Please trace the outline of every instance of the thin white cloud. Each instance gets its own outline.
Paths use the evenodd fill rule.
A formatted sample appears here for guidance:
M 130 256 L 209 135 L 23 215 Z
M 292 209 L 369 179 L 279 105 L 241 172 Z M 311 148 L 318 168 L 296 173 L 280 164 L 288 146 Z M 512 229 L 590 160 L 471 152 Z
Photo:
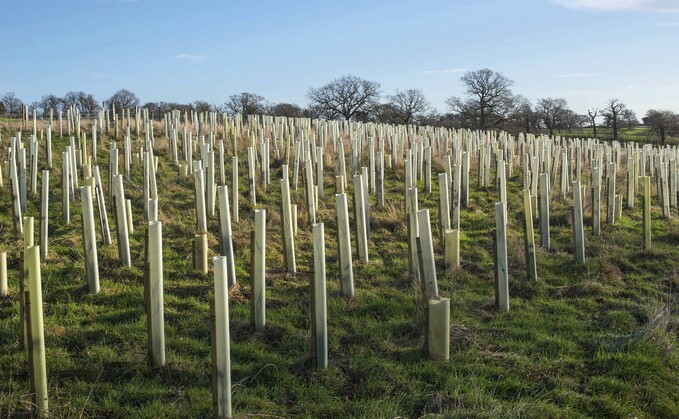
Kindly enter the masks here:
M 197 54 L 179 54 L 175 56 L 175 59 L 185 61 L 194 62 L 198 62 L 206 60 L 207 57 L 203 55 Z
M 679 27 L 679 22 L 660 22 L 656 23 L 657 28 L 658 27 Z
M 591 73 L 586 73 L 582 72 L 584 73 L 573 73 L 559 74 L 555 77 L 564 78 L 580 78 L 599 77 L 600 75 L 601 74 Z
M 679 3 L 675 0 L 552 0 L 557 4 L 569 8 L 579 10 L 616 11 L 637 11 L 663 13 L 679 13 Z
M 452 69 L 434 70 L 425 70 L 421 72 L 424 74 L 450 74 L 459 73 L 463 72 L 467 70 L 466 68 L 450 68 Z

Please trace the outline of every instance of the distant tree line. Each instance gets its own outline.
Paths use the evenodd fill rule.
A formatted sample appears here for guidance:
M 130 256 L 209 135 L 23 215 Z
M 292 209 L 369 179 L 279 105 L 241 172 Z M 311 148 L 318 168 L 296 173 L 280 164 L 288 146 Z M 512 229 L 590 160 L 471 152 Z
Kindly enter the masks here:
M 420 89 L 397 90 L 390 95 L 382 95 L 380 83 L 351 75 L 344 75 L 322 86 L 309 88 L 307 94 L 308 106 L 304 107 L 291 103 L 270 103 L 262 96 L 248 91 L 231 95 L 226 102 L 219 104 L 198 100 L 191 103 L 161 102 L 148 102 L 142 105 L 156 118 L 171 110 L 206 112 L 211 111 L 247 114 L 266 114 L 278 116 L 355 120 L 359 121 L 426 125 L 480 129 L 500 129 L 512 132 L 548 132 L 552 136 L 555 131 L 591 128 L 597 138 L 597 128 L 610 128 L 613 140 L 618 140 L 620 129 L 640 125 L 637 115 L 618 99 L 610 99 L 602 106 L 589 109 L 585 115 L 574 112 L 564 98 L 556 97 L 539 98 L 535 103 L 512 91 L 513 81 L 502 74 L 489 69 L 466 71 L 460 78 L 465 88 L 463 96 L 452 96 L 446 100 L 447 112 L 439 113 L 430 103 Z M 97 113 L 102 105 L 120 112 L 140 105 L 140 99 L 132 92 L 122 88 L 101 105 L 91 94 L 71 91 L 60 97 L 48 93 L 37 102 L 31 103 L 29 108 L 41 115 L 73 108 L 89 118 Z M 663 145 L 668 136 L 679 135 L 679 115 L 673 111 L 650 109 L 641 120 L 649 132 L 658 136 Z M 0 99 L 0 114 L 19 116 L 24 104 L 13 92 L 7 92 Z

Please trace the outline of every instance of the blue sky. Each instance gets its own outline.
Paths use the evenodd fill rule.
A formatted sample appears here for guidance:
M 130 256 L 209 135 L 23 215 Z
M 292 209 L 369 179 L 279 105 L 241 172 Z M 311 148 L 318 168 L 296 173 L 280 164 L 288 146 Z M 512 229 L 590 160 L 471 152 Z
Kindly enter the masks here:
M 488 68 L 501 72 L 515 82 L 512 90 L 534 101 L 543 97 L 565 97 L 572 109 L 584 114 L 589 107 L 602 107 L 607 99 L 619 98 L 641 116 L 650 108 L 679 110 L 679 0 L 522 0 L 318 1 L 83 0 L 2 0 L 2 35 L 0 39 L 0 94 L 11 90 L 28 104 L 47 92 L 62 95 L 71 90 L 82 90 L 103 101 L 121 87 L 134 91 L 143 102 L 204 100 L 221 105 L 229 95 L 245 91 L 257 93 L 272 102 L 291 102 L 305 105 L 307 88 L 320 86 L 345 73 L 380 82 L 384 94 L 391 94 L 397 89 L 420 88 L 439 111 L 446 111 L 445 98 L 464 93 L 459 79 L 465 70 Z

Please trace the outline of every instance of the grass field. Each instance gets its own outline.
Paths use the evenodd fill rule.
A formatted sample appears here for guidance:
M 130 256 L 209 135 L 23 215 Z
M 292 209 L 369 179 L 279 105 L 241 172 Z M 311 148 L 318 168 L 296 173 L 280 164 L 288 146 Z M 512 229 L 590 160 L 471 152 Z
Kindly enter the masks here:
M 649 144 L 660 145 L 660 137 L 649 131 L 648 127 L 644 126 L 635 126 L 633 127 L 621 127 L 618 131 L 618 137 L 620 142 L 634 142 L 642 144 Z M 576 128 L 569 130 L 555 130 L 553 135 L 558 135 L 570 137 L 590 138 L 594 136 L 593 130 L 590 126 L 586 128 Z M 613 128 L 597 127 L 597 137 L 601 140 L 611 141 L 613 138 Z M 667 135 L 666 140 L 666 145 L 679 145 L 679 139 Z M 544 133 L 548 133 L 546 130 Z
M 326 166 L 326 198 L 319 203 L 318 220 L 325 223 L 328 287 L 329 366 L 327 371 L 312 370 L 308 357 L 309 319 L 309 285 L 312 260 L 311 228 L 306 221 L 303 187 L 293 195 L 301 210 L 296 246 L 299 275 L 284 274 L 280 217 L 280 189 L 275 182 L 257 190 L 258 208 L 267 208 L 267 331 L 256 335 L 250 325 L 249 238 L 254 209 L 247 199 L 247 160 L 240 154 L 240 224 L 233 224 L 238 284 L 231 292 L 231 355 L 234 414 L 240 417 L 420 417 L 426 415 L 517 417 L 679 417 L 679 274 L 679 218 L 662 219 L 656 201 L 653 210 L 653 251 L 642 253 L 640 201 L 612 226 L 602 225 L 602 235 L 596 238 L 586 226 L 586 265 L 576 265 L 572 252 L 571 201 L 555 199 L 551 205 L 552 252 L 538 251 L 538 283 L 527 281 L 524 261 L 520 169 L 516 167 L 508 185 L 508 231 L 511 311 L 503 314 L 494 308 L 493 240 L 495 190 L 476 187 L 476 167 L 472 167 L 470 207 L 462 212 L 461 269 L 444 271 L 440 242 L 435 238 L 440 294 L 451 298 L 451 361 L 430 361 L 422 351 L 420 291 L 408 274 L 402 166 L 386 172 L 387 206 L 372 205 L 372 233 L 369 264 L 354 263 L 356 297 L 349 300 L 339 294 L 334 196 L 334 163 Z M 60 157 L 68 139 L 56 138 L 50 200 L 50 253 L 42 268 L 50 410 L 53 417 L 206 417 L 211 414 L 209 305 L 214 281 L 193 271 L 190 252 L 194 229 L 193 180 L 181 179 L 167 155 L 166 141 L 157 141 L 159 205 L 164 234 L 166 367 L 151 369 L 146 352 L 146 321 L 143 302 L 143 230 L 140 168 L 133 168 L 133 178 L 125 184 L 126 195 L 133 200 L 135 230 L 131 237 L 133 268 L 120 267 L 115 246 L 99 246 L 101 291 L 96 297 L 88 293 L 80 228 L 80 201 L 73 203 L 71 225 L 61 221 Z M 19 347 L 18 270 L 20 241 L 13 230 L 7 186 L 0 193 L 0 246 L 8 252 L 11 297 L 0 299 L 0 417 L 26 416 L 30 402 L 26 352 Z M 432 194 L 420 193 L 420 208 L 430 208 L 433 231 L 437 237 L 438 187 Z M 107 142 L 102 140 L 98 154 L 103 182 L 107 184 Z M 209 220 L 211 250 L 217 250 L 217 219 Z M 39 197 L 31 195 L 27 214 L 37 218 Z M 280 161 L 275 161 L 271 180 L 280 179 Z M 9 132 L 3 132 L 2 147 L 6 149 Z M 592 214 L 586 204 L 586 223 Z M 232 173 L 229 158 L 225 173 Z

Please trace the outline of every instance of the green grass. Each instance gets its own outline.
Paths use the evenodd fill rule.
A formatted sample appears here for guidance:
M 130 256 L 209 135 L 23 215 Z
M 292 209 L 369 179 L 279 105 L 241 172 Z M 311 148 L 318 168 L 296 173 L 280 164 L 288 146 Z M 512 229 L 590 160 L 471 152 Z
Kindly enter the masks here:
M 660 145 L 660 137 L 650 131 L 648 127 L 644 126 L 622 127 L 618 128 L 618 140 L 622 142 L 635 142 L 635 143 Z M 585 128 L 579 128 L 555 130 L 554 135 L 578 138 L 589 138 L 594 136 L 593 130 L 590 126 Z M 613 137 L 613 129 L 605 127 L 597 127 L 597 137 L 602 140 L 612 141 Z M 665 143 L 669 145 L 679 145 L 679 138 L 675 138 L 668 135 Z M 548 133 L 547 130 L 543 130 L 543 133 Z
M 501 417 L 587 417 L 596 416 L 675 417 L 679 415 L 679 362 L 677 335 L 677 295 L 679 287 L 679 238 L 676 208 L 671 219 L 662 219 L 656 202 L 653 211 L 653 251 L 642 253 L 640 201 L 613 226 L 604 225 L 599 238 L 586 231 L 587 264 L 574 263 L 569 199 L 552 201 L 552 252 L 538 251 L 538 283 L 527 281 L 524 261 L 520 172 L 516 167 L 508 185 L 508 230 L 511 311 L 505 314 L 494 309 L 493 240 L 495 190 L 476 187 L 476 168 L 472 169 L 470 207 L 462 212 L 461 269 L 443 269 L 441 243 L 435 239 L 440 294 L 451 298 L 451 361 L 432 361 L 423 352 L 419 285 L 413 283 L 408 274 L 402 167 L 386 171 L 387 207 L 372 204 L 372 233 L 369 264 L 354 263 L 356 297 L 347 300 L 339 293 L 334 196 L 334 162 L 326 165 L 326 198 L 319 204 L 318 219 L 325 223 L 328 289 L 329 369 L 314 371 L 309 360 L 309 285 L 312 260 L 311 229 L 306 220 L 302 183 L 292 199 L 299 204 L 299 232 L 295 239 L 299 275 L 284 274 L 277 182 L 257 191 L 258 208 L 267 208 L 267 331 L 256 335 L 250 324 L 249 239 L 254 207 L 247 201 L 247 159 L 241 153 L 240 224 L 234 224 L 238 285 L 231 293 L 231 355 L 234 413 L 239 416 L 378 417 L 438 415 Z M 101 292 L 95 296 L 88 294 L 80 232 L 80 201 L 73 203 L 71 225 L 61 222 L 60 153 L 55 153 L 50 200 L 50 254 L 42 269 L 50 408 L 54 417 L 208 417 L 211 413 L 209 303 L 213 287 L 211 275 L 205 277 L 192 270 L 190 254 L 194 223 L 192 180 L 182 179 L 164 151 L 159 150 L 160 218 L 164 225 L 166 367 L 154 369 L 148 365 L 143 297 L 143 230 L 140 168 L 133 168 L 133 179 L 125 184 L 126 195 L 133 200 L 135 231 L 131 238 L 133 268 L 120 267 L 115 245 L 99 247 Z M 19 347 L 18 276 L 19 241 L 13 229 L 7 187 L 0 192 L 0 244 L 8 253 L 11 296 L 0 300 L 0 416 L 26 416 L 30 402 L 26 352 Z M 432 194 L 420 193 L 420 207 L 430 209 L 436 238 L 438 195 L 436 183 Z M 107 140 L 97 152 L 103 181 L 107 184 Z M 217 220 L 210 219 L 210 249 L 217 250 Z M 27 214 L 37 217 L 38 197 L 31 197 Z M 63 151 L 67 139 L 54 139 L 54 151 Z M 280 162 L 275 160 L 271 180 L 280 178 Z M 3 147 L 7 148 L 8 133 L 3 133 Z M 592 218 L 586 205 L 586 223 Z M 230 161 L 225 169 L 230 180 Z

